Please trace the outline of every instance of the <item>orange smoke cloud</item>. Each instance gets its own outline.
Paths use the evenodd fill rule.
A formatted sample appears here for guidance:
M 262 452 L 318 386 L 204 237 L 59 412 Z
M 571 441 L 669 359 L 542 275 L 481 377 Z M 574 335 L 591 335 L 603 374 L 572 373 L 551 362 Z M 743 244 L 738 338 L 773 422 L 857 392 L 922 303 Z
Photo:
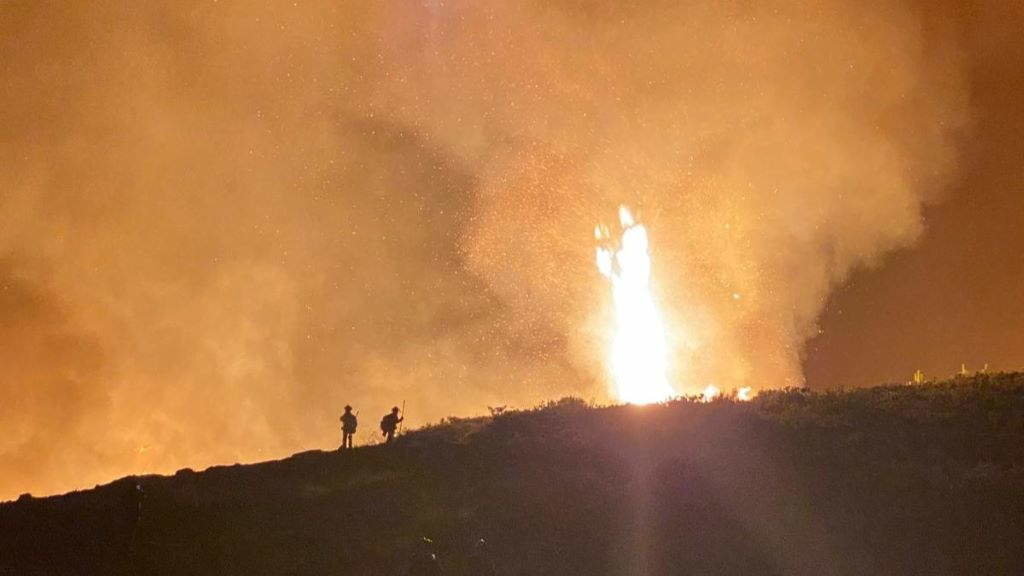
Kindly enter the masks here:
M 381 3 L 369 8 L 287 1 L 256 8 L 218 3 L 100 3 L 85 9 L 15 1 L 0 6 L 0 62 L 9 83 L 0 103 L 0 154 L 6 159 L 0 179 L 0 462 L 0 497 L 68 490 L 131 473 L 273 457 L 334 442 L 338 408 L 348 402 L 360 409 L 366 435 L 380 412 L 406 399 L 412 423 L 572 393 L 603 398 L 608 313 L 606 284 L 593 268 L 592 227 L 622 203 L 638 207 L 649 230 L 660 304 L 670 318 L 677 381 L 683 391 L 799 384 L 801 349 L 829 292 L 852 270 L 913 241 L 921 232 L 920 208 L 953 165 L 954 137 L 966 118 L 965 94 L 955 42 L 939 42 L 910 8 L 836 2 L 782 7 L 554 2 Z

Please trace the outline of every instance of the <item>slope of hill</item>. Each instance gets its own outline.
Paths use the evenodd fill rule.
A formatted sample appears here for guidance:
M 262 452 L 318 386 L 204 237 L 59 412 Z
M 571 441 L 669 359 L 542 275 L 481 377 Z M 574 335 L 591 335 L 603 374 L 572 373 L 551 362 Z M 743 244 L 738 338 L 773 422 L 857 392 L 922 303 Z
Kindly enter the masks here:
M 347 453 L 305 452 L 281 461 L 180 472 L 170 477 L 129 477 L 92 490 L 0 505 L 0 575 L 70 574 L 355 574 L 378 575 L 418 573 L 431 552 L 442 574 L 809 574 L 1023 574 L 1024 562 L 1024 374 L 998 374 L 917 386 L 892 386 L 828 393 L 793 390 L 765 393 L 749 403 L 680 401 L 661 406 L 590 408 L 573 399 L 493 418 L 457 419 L 410 433 L 392 445 L 361 448 Z

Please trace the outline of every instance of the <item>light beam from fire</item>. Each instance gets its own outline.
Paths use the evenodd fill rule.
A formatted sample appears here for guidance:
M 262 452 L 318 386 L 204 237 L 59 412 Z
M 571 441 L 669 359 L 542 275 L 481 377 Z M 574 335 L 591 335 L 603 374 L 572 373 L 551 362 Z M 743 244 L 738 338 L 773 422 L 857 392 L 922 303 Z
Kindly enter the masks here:
M 598 242 L 596 255 L 598 269 L 611 282 L 615 312 L 615 330 L 610 357 L 610 363 L 616 395 L 620 401 L 633 404 L 644 404 L 665 401 L 678 395 L 667 379 L 667 349 L 665 328 L 651 291 L 651 262 L 646 227 L 636 222 L 628 207 L 620 206 L 619 217 L 622 233 L 617 244 L 606 226 L 595 227 L 595 237 Z

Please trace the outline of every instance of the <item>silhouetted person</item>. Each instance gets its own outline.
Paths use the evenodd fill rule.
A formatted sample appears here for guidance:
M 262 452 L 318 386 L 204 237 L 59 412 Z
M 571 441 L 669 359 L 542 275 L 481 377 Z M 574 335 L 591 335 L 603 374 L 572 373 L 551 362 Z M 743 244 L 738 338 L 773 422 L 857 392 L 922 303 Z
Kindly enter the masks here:
M 390 443 L 393 439 L 398 425 L 405 418 L 399 417 L 399 409 L 397 406 L 392 408 L 391 412 L 383 417 L 380 424 L 382 432 L 386 438 L 385 442 Z
M 356 415 L 352 413 L 352 408 L 349 404 L 344 407 L 344 413 L 340 418 L 342 425 L 342 442 L 341 449 L 352 448 L 353 437 L 356 431 L 358 422 Z

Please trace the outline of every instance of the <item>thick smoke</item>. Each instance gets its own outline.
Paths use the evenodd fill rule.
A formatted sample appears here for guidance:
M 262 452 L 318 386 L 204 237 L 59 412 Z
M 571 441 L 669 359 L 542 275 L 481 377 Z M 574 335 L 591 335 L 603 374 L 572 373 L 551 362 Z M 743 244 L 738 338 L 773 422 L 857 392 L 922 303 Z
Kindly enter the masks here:
M 0 64 L 5 84 L 0 103 L 0 463 L 0 497 L 68 490 L 125 474 L 275 457 L 336 442 L 337 416 L 346 401 L 360 409 L 364 442 L 385 410 L 405 399 L 413 424 L 502 404 L 525 405 L 568 394 L 604 399 L 608 293 L 593 263 L 593 225 L 612 220 L 620 202 L 634 206 L 651 232 L 659 300 L 672 326 L 675 378 L 682 388 L 798 385 L 801 350 L 831 289 L 852 270 L 913 241 L 922 232 L 921 209 L 953 165 L 953 146 L 967 109 L 955 41 L 895 3 L 728 4 L 540 2 L 384 3 L 288 2 L 254 6 L 225 2 L 98 2 L 86 7 L 23 1 L 0 4 Z

